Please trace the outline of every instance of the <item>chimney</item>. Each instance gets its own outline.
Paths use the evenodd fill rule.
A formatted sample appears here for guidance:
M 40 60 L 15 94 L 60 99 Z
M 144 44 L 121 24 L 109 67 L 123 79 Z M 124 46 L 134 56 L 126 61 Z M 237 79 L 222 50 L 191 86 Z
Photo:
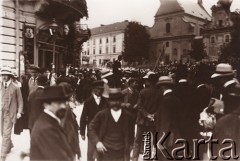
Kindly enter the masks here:
M 198 0 L 198 4 L 201 6 L 203 6 L 203 1 L 202 0 Z

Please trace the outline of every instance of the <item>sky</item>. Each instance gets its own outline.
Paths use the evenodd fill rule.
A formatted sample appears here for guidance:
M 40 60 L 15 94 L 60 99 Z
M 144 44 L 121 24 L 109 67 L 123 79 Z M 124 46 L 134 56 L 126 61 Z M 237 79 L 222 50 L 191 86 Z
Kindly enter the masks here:
M 146 25 L 150 27 L 152 27 L 154 23 L 154 17 L 160 5 L 160 0 L 86 0 L 87 2 L 88 7 L 89 17 L 86 21 L 86 19 L 81 20 L 82 25 L 83 24 L 87 24 L 89 28 L 92 28 L 100 26 L 101 24 L 108 25 L 106 24 L 111 24 L 117 22 L 121 22 L 125 20 L 133 21 L 137 21 L 141 23 L 142 25 Z M 217 4 L 218 0 L 201 0 L 203 1 L 203 5 L 208 12 L 210 15 L 211 13 L 211 9 L 210 9 L 213 5 Z M 236 9 L 240 9 L 240 0 L 233 0 L 231 7 L 231 11 L 235 11 Z M 188 1 L 193 1 L 197 2 L 197 0 L 185 0 Z

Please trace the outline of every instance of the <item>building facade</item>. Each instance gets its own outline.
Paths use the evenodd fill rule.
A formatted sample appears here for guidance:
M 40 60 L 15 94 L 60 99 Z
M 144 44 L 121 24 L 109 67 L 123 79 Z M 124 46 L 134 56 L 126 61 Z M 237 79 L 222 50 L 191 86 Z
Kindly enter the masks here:
M 203 34 L 206 53 L 208 54 L 209 58 L 216 61 L 221 53 L 221 49 L 224 45 L 228 44 L 231 40 L 231 32 L 233 24 L 231 20 L 231 11 L 230 13 L 231 0 L 219 0 L 217 4 L 217 5 L 212 6 L 211 11 L 212 9 L 212 21 L 206 24 L 203 30 Z
M 189 52 L 191 49 L 191 44 L 193 40 L 201 35 L 201 31 L 205 24 L 211 20 L 210 16 L 204 8 L 201 0 L 196 3 L 191 1 L 179 0 L 160 0 L 160 6 L 155 16 L 155 22 L 150 31 L 151 38 L 149 54 L 151 60 L 155 61 L 162 54 L 162 61 L 166 62 L 173 61 L 186 60 L 190 59 Z M 164 49 L 164 53 L 162 52 Z
M 24 73 L 24 68 L 28 64 L 32 64 L 44 68 L 48 68 L 57 72 L 65 68 L 66 64 L 72 63 L 66 59 L 70 56 L 72 52 L 78 52 L 74 50 L 74 45 L 82 43 L 88 39 L 88 30 L 80 24 L 80 19 L 88 16 L 86 3 L 85 0 L 74 0 L 70 1 L 60 0 L 43 0 L 39 1 L 21 0 L 3 0 L 1 4 L 1 24 L 0 28 L 1 40 L 0 44 L 1 48 L 0 51 L 0 66 L 7 65 L 13 68 L 17 68 L 18 74 Z
M 91 29 L 91 36 L 89 40 L 83 44 L 83 49 L 82 56 L 83 64 L 90 64 L 96 66 L 103 66 L 108 62 L 112 62 L 117 59 L 119 55 L 121 55 L 124 50 L 124 43 L 123 45 L 124 39 L 124 33 L 127 26 L 129 22 L 127 21 L 123 21 L 125 22 L 118 22 L 113 24 L 107 25 L 102 25 L 98 27 Z

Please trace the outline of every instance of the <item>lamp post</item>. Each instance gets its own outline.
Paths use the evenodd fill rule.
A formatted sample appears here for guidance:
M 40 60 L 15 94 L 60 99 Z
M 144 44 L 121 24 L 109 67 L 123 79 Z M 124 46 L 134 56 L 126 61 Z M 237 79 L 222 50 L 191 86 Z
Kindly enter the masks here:
M 52 67 L 52 71 L 55 72 L 56 64 L 56 54 L 55 52 L 56 48 L 55 50 L 56 39 L 55 41 L 56 37 L 56 31 L 58 30 L 58 26 L 55 19 L 53 18 L 52 22 L 49 26 L 49 30 L 50 34 L 53 38 L 53 60 Z

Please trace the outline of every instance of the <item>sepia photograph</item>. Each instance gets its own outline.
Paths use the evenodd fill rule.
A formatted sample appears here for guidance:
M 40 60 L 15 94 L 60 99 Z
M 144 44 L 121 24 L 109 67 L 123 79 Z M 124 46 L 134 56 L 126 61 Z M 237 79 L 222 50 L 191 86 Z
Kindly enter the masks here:
M 240 27 L 240 0 L 0 0 L 0 133 L 0 161 L 165 161 L 178 160 L 221 161 L 226 160 L 235 161 L 240 160 Z

